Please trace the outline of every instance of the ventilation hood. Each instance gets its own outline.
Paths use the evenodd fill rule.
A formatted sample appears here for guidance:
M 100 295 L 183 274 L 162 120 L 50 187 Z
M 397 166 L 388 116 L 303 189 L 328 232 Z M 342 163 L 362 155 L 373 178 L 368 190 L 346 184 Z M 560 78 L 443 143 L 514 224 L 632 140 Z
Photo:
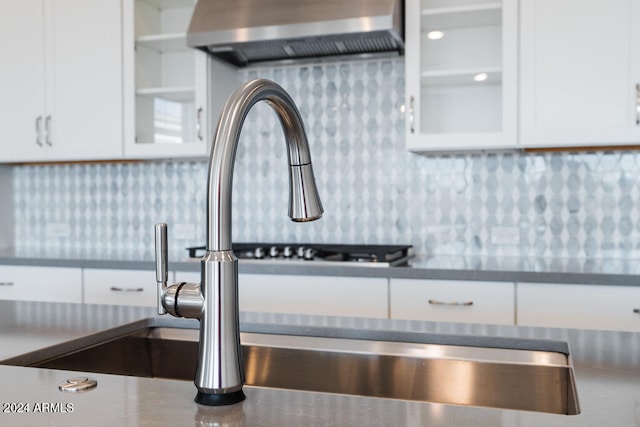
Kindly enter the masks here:
M 189 46 L 204 50 L 214 56 L 238 66 L 245 66 L 256 62 L 280 60 L 389 52 L 402 53 L 404 49 L 402 17 L 402 0 L 198 0 L 188 29 L 187 42 Z

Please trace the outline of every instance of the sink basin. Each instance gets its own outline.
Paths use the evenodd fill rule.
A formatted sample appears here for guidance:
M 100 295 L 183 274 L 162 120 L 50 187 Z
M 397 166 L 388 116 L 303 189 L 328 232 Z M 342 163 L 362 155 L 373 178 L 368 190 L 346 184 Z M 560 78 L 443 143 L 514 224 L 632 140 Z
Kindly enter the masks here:
M 457 345 L 284 335 L 244 332 L 241 336 L 247 385 L 256 386 L 418 401 L 533 411 L 571 415 L 579 412 L 571 358 L 563 352 Z M 22 357 L 22 366 L 147 377 L 194 380 L 198 348 L 198 330 L 167 327 L 145 327 L 88 344 L 86 337 L 75 346 L 70 342 Z

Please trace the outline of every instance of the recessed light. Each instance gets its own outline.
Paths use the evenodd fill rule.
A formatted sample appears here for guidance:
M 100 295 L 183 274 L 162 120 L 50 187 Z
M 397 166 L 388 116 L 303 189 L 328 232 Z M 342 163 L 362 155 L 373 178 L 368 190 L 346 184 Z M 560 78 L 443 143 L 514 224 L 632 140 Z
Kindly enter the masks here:
M 488 74 L 483 72 L 477 74 L 473 77 L 474 81 L 479 82 L 480 82 L 484 81 L 488 79 Z
M 444 37 L 444 33 L 441 31 L 431 31 L 427 33 L 427 37 L 431 40 L 438 40 L 443 38 Z

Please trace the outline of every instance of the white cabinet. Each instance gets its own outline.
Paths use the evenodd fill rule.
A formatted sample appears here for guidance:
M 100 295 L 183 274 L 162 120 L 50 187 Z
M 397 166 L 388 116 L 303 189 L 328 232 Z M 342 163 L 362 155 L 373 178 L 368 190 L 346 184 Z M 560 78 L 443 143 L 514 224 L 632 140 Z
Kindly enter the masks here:
M 549 146 L 581 146 L 636 144 L 640 143 L 640 86 L 640 26 L 640 1 L 580 0 L 521 0 L 521 97 L 520 108 L 521 114 L 520 133 L 521 144 L 526 147 Z
M 500 324 L 513 325 L 515 320 L 515 284 L 508 282 L 456 281 L 409 279 L 392 279 L 390 281 L 390 318 L 395 319 L 494 324 Z
M 3 57 L 2 76 L 0 80 L 0 131 L 2 135 L 0 162 L 24 161 L 79 160 L 118 158 L 122 156 L 122 42 L 120 1 L 82 0 L 27 0 L 18 2 L 4 1 L 0 4 L 0 53 Z
M 355 317 L 388 318 L 388 278 L 380 278 L 318 276 L 263 274 L 239 274 L 239 305 L 241 311 Z M 200 273 L 176 272 L 176 280 L 196 283 L 200 283 Z
M 518 13 L 516 0 L 407 0 L 405 4 L 406 48 L 405 60 L 406 104 L 406 140 L 408 149 L 417 152 L 507 148 L 517 146 L 517 29 Z
M 82 273 L 80 268 L 39 267 L 31 266 L 0 266 L 0 299 L 7 300 L 39 301 L 46 302 L 65 302 L 82 303 Z
M 136 270 L 92 269 L 84 269 L 84 302 L 90 304 L 107 304 L 123 306 L 156 306 L 157 290 L 154 271 Z
M 526 283 L 517 283 L 517 324 L 527 326 L 612 330 L 640 331 L 640 287 L 622 286 L 561 284 Z
M 178 157 L 203 156 L 207 154 L 207 146 L 222 104 L 221 98 L 225 98 L 235 86 L 235 70 L 210 59 L 205 53 L 189 48 L 186 44 L 186 35 L 195 0 L 124 0 L 124 19 L 125 133 L 125 156 L 129 158 Z M 208 85 L 208 76 L 212 76 L 211 85 Z

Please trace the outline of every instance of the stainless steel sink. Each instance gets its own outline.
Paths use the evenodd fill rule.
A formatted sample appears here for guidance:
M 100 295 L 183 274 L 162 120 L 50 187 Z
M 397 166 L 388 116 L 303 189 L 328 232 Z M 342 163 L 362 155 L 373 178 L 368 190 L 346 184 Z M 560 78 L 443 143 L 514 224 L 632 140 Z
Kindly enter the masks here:
M 570 415 L 579 413 L 578 403 L 571 358 L 562 352 L 449 345 L 283 335 L 263 333 L 242 333 L 243 357 L 248 386 L 256 386 L 418 401 L 533 411 Z M 43 352 L 33 352 L 23 359 L 23 366 L 185 380 L 193 380 L 198 352 L 198 330 L 161 327 L 145 327 L 115 338 L 88 344 L 86 338 L 79 343 L 83 346 L 75 349 L 73 343 L 64 343 L 57 352 L 54 346 Z

